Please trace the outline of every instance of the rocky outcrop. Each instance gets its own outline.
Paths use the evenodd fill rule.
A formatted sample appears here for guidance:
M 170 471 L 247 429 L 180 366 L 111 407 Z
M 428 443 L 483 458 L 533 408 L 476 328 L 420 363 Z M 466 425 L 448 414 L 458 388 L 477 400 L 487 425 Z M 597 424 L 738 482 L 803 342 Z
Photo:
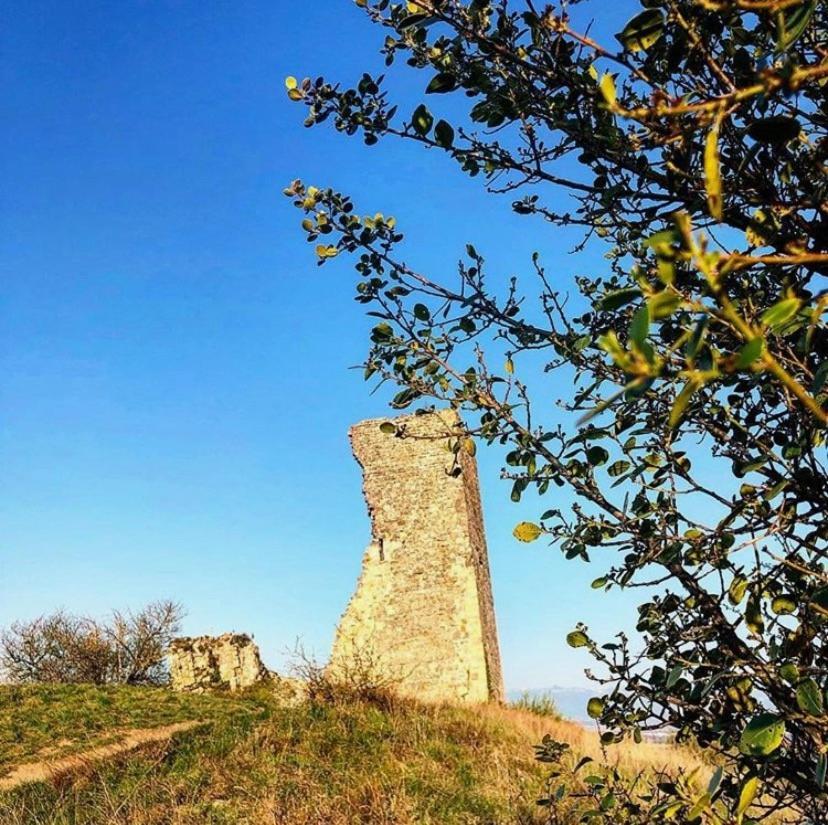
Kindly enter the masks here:
M 239 690 L 267 680 L 271 676 L 261 660 L 258 647 L 248 635 L 228 633 L 217 637 L 204 636 L 191 638 L 187 637 L 175 639 L 169 649 L 171 686 L 174 690 L 188 692 L 199 692 L 209 689 Z

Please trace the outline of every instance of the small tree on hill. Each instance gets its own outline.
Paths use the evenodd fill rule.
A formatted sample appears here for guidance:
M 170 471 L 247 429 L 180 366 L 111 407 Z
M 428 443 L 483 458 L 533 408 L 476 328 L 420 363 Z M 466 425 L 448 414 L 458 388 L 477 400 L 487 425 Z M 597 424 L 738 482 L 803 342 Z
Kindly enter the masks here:
M 73 615 L 60 611 L 25 622 L 16 622 L 0 632 L 0 673 L 12 683 L 64 682 L 68 683 L 119 684 L 165 684 L 168 679 L 166 656 L 169 644 L 179 631 L 184 612 L 180 605 L 171 601 L 156 601 L 136 612 L 114 611 L 108 621 Z
M 698 800 L 675 788 L 642 814 L 626 799 L 628 821 L 694 820 L 741 821 L 752 800 L 756 817 L 788 805 L 813 822 L 828 822 L 826 787 L 828 655 L 828 492 L 825 457 L 828 336 L 824 318 L 828 269 L 827 6 L 816 0 L 642 0 L 617 38 L 599 42 L 568 13 L 601 12 L 604 2 L 547 5 L 526 0 L 356 0 L 385 36 L 382 52 L 388 67 L 400 59 L 426 74 L 425 94 L 458 96 L 468 102 L 465 115 L 443 120 L 425 102 L 399 109 L 383 88 L 383 77 L 365 73 L 353 89 L 318 80 L 287 80 L 289 97 L 306 105 L 308 126 L 327 121 L 370 144 L 391 136 L 444 152 L 493 191 L 513 193 L 513 210 L 556 226 L 575 226 L 607 244 L 607 270 L 577 279 L 577 312 L 537 256 L 523 282 L 488 273 L 483 256 L 469 244 L 454 283 L 429 277 L 403 261 L 397 249 L 402 236 L 393 218 L 360 216 L 348 196 L 295 183 L 286 191 L 306 214 L 302 224 L 322 263 L 344 252 L 356 253 L 357 298 L 376 317 L 365 377 L 398 383 L 394 408 L 430 401 L 465 410 L 471 436 L 509 446 L 506 461 L 515 501 L 530 487 L 543 494 L 565 484 L 581 499 L 571 513 L 550 510 L 515 529 L 522 541 L 550 537 L 571 560 L 595 558 L 604 568 L 594 588 L 648 587 L 632 645 L 624 636 L 601 643 L 580 625 L 567 638 L 602 662 L 602 695 L 589 703 L 609 742 L 665 725 L 719 753 L 726 768 Z M 572 414 L 570 427 L 548 427 L 522 373 L 523 353 L 546 354 L 545 372 L 560 377 L 553 390 Z M 611 806 L 594 812 L 610 821 L 621 814 Z M 454 448 L 472 448 L 466 436 Z

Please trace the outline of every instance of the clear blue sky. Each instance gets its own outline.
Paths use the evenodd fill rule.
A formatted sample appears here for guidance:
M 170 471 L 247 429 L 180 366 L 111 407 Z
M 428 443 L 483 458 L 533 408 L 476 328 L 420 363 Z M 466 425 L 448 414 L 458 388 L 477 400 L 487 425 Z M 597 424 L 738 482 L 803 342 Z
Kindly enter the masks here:
M 468 240 L 505 276 L 527 270 L 531 251 L 539 249 L 558 280 L 603 266 L 598 249 L 576 259 L 566 253 L 575 238 L 509 212 L 508 201 L 492 198 L 439 155 L 388 141 L 370 148 L 325 128 L 305 130 L 301 106 L 287 102 L 283 78 L 321 74 L 351 82 L 365 69 L 381 71 L 380 34 L 349 0 L 297 4 L 286 0 L 243 3 L 159 0 L 72 3 L 35 0 L 5 6 L 1 85 L 2 231 L 0 311 L 0 625 L 59 607 L 93 614 L 170 595 L 187 605 L 186 633 L 234 630 L 254 632 L 270 665 L 280 667 L 297 636 L 323 659 L 355 582 L 369 531 L 357 469 L 345 435 L 351 422 L 386 413 L 387 394 L 370 395 L 359 374 L 348 369 L 364 356 L 368 323 L 352 299 L 353 272 L 345 261 L 318 270 L 282 187 L 294 177 L 350 192 L 362 210 L 394 214 L 407 235 L 409 261 L 432 273 L 449 272 Z M 596 594 L 587 585 L 604 568 L 564 561 L 558 550 L 518 544 L 510 535 L 515 523 L 569 498 L 513 505 L 499 476 L 500 456 L 483 454 L 480 467 L 507 688 L 583 684 L 588 657 L 565 646 L 564 635 L 582 617 L 602 636 L 634 616 L 631 598 Z M 617 32 L 638 4 L 601 5 L 600 28 Z M 403 74 L 394 84 L 412 103 L 427 78 Z M 550 416 L 563 385 L 546 384 Z

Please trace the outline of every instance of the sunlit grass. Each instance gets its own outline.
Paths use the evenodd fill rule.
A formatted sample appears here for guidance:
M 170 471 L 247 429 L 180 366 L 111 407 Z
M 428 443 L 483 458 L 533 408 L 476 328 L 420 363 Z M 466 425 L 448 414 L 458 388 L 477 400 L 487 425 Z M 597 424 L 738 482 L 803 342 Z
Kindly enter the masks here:
M 0 797 L 0 821 L 5 825 L 250 825 L 273 823 L 296 825 L 344 825 L 356 822 L 372 825 L 528 825 L 545 821 L 536 801 L 548 769 L 535 761 L 532 746 L 546 734 L 570 743 L 575 750 L 602 758 L 596 734 L 551 714 L 550 704 L 528 707 L 428 707 L 389 697 L 343 695 L 328 701 L 283 708 L 266 687 L 238 695 L 186 696 L 151 688 L 105 688 L 57 686 L 3 692 L 0 707 L 2 735 L 14 730 L 16 738 L 4 757 L 15 762 L 35 756 L 47 743 L 63 738 L 75 742 L 98 741 L 114 728 L 150 727 L 188 719 L 203 719 L 210 724 L 108 761 L 87 766 L 69 778 L 24 787 Z M 608 752 L 625 769 L 633 771 L 664 764 L 687 767 L 687 755 L 669 746 L 639 745 Z

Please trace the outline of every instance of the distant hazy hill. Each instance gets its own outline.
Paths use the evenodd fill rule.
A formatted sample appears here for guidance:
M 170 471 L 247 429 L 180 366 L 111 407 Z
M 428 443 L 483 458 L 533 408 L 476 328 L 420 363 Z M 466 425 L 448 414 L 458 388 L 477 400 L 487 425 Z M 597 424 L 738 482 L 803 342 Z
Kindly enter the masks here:
M 590 697 L 597 695 L 599 689 L 591 689 L 587 687 L 580 688 L 576 687 L 572 688 L 554 686 L 547 688 L 541 688 L 524 691 L 510 691 L 507 698 L 511 701 L 519 699 L 521 695 L 528 694 L 533 697 L 550 696 L 554 701 L 559 711 L 564 717 L 581 722 L 590 721 L 586 711 L 586 706 Z

